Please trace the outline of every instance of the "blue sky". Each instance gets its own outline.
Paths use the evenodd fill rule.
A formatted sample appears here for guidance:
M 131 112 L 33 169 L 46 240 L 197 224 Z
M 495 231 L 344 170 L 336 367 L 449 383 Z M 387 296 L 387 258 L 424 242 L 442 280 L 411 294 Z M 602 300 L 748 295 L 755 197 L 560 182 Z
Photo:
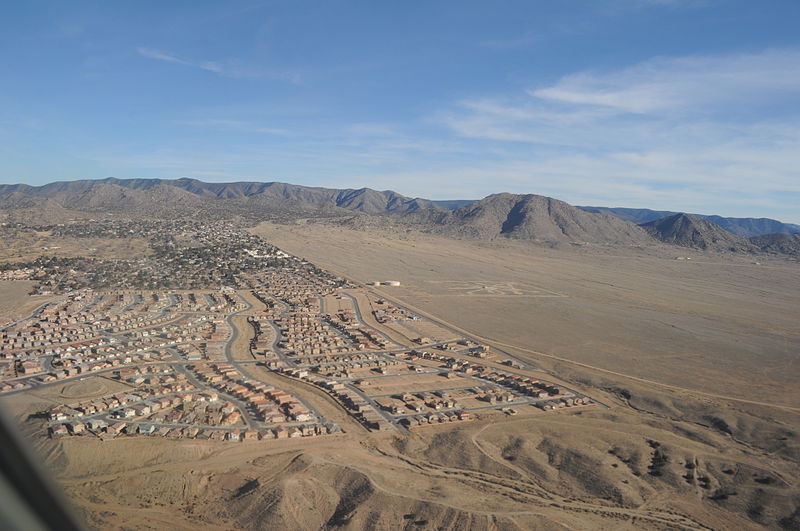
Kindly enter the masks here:
M 501 191 L 550 195 L 575 204 L 641 207 L 738 216 L 762 216 L 800 223 L 800 1 L 700 0 L 421 1 L 129 2 L 32 2 L 5 2 L 0 14 L 0 182 L 37 184 L 78 178 L 191 177 L 209 181 L 280 181 L 327 187 L 369 187 L 436 199 L 475 198 Z

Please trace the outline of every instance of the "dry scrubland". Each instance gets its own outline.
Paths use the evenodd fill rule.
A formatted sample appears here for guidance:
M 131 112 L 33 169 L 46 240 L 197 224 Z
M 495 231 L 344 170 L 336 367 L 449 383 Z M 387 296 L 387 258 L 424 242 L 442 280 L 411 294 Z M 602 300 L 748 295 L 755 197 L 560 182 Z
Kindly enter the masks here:
M 46 303 L 51 297 L 36 296 L 34 297 L 28 295 L 36 283 L 32 281 L 0 281 L 0 325 L 6 321 L 23 317 L 27 315 L 34 309 L 40 305 Z
M 704 254 L 661 247 L 643 249 L 586 246 L 552 249 L 506 240 L 489 243 L 457 241 L 424 235 L 367 232 L 317 224 L 280 225 L 262 224 L 255 232 L 291 252 L 362 281 L 390 278 L 402 281 L 402 288 L 384 288 L 384 293 L 483 337 L 584 389 L 612 407 L 609 411 L 586 411 L 578 419 L 567 415 L 486 428 L 482 436 L 498 445 L 500 461 L 527 479 L 563 495 L 586 496 L 642 507 L 677 507 L 713 528 L 800 526 L 800 491 L 796 482 L 800 471 L 800 390 L 800 367 L 796 361 L 800 346 L 800 265 L 775 259 L 756 264 L 748 257 Z M 449 450 L 450 444 L 437 445 L 434 437 L 431 448 L 441 447 L 440 458 L 454 466 L 462 452 Z M 654 476 L 646 465 L 664 457 L 664 463 Z M 476 450 L 469 443 L 460 449 L 468 455 Z M 679 254 L 692 260 L 676 260 Z
M 800 327 L 800 264 L 772 259 L 757 266 L 751 258 L 726 255 L 705 255 L 678 248 L 629 249 L 597 246 L 551 249 L 505 240 L 492 243 L 468 242 L 409 233 L 405 236 L 350 230 L 316 224 L 290 226 L 262 224 L 255 232 L 290 252 L 359 281 L 390 278 L 402 281 L 401 288 L 385 288 L 383 292 L 485 338 L 625 374 L 693 390 L 800 408 L 800 394 L 795 387 L 800 378 Z M 675 260 L 679 253 L 693 260 Z
M 320 441 L 279 441 L 269 444 L 127 439 L 104 443 L 94 439 L 47 441 L 40 445 L 47 464 L 59 471 L 58 479 L 91 527 L 142 529 L 314 529 L 322 528 L 423 529 L 739 529 L 760 527 L 745 516 L 747 510 L 757 508 L 770 525 L 793 510 L 791 475 L 778 475 L 752 454 L 719 434 L 706 433 L 701 441 L 674 432 L 670 420 L 654 417 L 647 422 L 638 421 L 636 412 L 594 410 L 576 414 L 545 414 L 532 418 L 472 423 L 459 428 L 433 427 L 408 435 L 368 435 L 354 426 L 348 434 Z M 682 478 L 689 471 L 710 481 L 712 494 L 723 485 L 738 494 L 716 502 L 707 501 L 709 490 Z M 658 455 L 668 456 L 657 477 L 649 474 L 650 467 Z
M 37 447 L 83 518 L 94 528 L 159 529 L 399 529 L 747 529 L 800 527 L 800 464 L 798 369 L 793 360 L 800 349 L 800 266 L 784 261 L 757 266 L 742 258 L 694 255 L 692 261 L 675 261 L 675 250 L 592 248 L 547 249 L 508 241 L 480 244 L 422 236 L 368 233 L 315 224 L 290 226 L 262 225 L 255 232 L 288 251 L 360 281 L 398 279 L 404 286 L 383 290 L 388 295 L 493 341 L 610 406 L 508 417 L 498 416 L 456 426 L 429 426 L 408 434 L 369 433 L 342 412 L 328 396 L 300 382 L 280 382 L 341 425 L 346 433 L 319 440 L 274 441 L 269 444 L 129 438 L 111 441 L 37 438 Z M 58 396 L 94 395 L 112 383 L 99 377 L 47 393 L 14 395 L 3 399 L 3 406 L 20 420 L 52 404 Z M 285 378 L 255 366 L 267 382 Z
M 0 256 L 9 261 L 26 261 L 35 259 L 43 255 L 47 256 L 68 257 L 82 257 L 104 259 L 123 259 L 138 255 L 146 255 L 150 253 L 146 240 L 139 238 L 81 238 L 62 236 L 55 236 L 46 231 L 26 235 L 0 242 Z

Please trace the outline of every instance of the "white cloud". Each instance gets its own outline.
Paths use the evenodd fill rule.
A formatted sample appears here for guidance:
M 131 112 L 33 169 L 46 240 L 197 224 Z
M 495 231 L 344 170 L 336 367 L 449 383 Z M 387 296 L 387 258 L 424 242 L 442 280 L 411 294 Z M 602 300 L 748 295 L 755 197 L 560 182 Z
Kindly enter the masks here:
M 485 178 L 495 187 L 506 187 L 518 192 L 547 193 L 570 201 L 699 211 L 746 215 L 746 205 L 753 205 L 751 214 L 768 215 L 767 207 L 774 209 L 773 217 L 783 214 L 796 221 L 799 214 L 795 205 L 800 190 L 800 51 L 791 49 L 749 54 L 658 58 L 612 72 L 576 72 L 550 85 L 529 90 L 527 96 L 463 100 L 437 117 L 457 135 L 483 146 L 506 146 L 505 162 L 466 169 L 461 175 L 471 175 L 477 189 Z
M 268 127 L 242 120 L 220 119 L 201 119 L 197 120 L 187 120 L 176 122 L 179 124 L 195 127 L 235 131 L 258 133 L 280 136 L 293 136 L 293 132 L 285 128 Z
M 221 73 L 221 68 L 217 63 L 209 62 L 203 62 L 197 63 L 182 59 L 171 53 L 162 51 L 155 49 L 143 47 L 139 47 L 135 49 L 139 54 L 147 58 L 188 66 L 199 68 L 217 73 Z
M 137 47 L 135 51 L 141 55 L 148 58 L 160 60 L 180 64 L 191 64 L 183 60 L 182 60 L 171 54 L 157 50 L 149 48 L 141 47 Z
M 791 150 L 787 148 L 783 153 L 751 151 L 740 154 L 737 159 L 729 159 L 733 151 L 712 153 L 704 159 L 678 152 L 625 153 L 566 155 L 510 160 L 500 163 L 481 163 L 438 170 L 419 170 L 363 175 L 358 179 L 375 187 L 402 187 L 400 191 L 439 199 L 462 198 L 477 198 L 502 191 L 548 195 L 575 204 L 638 207 L 746 217 L 770 217 L 789 222 L 800 222 L 800 214 L 795 205 L 800 193 L 800 177 L 792 164 L 796 162 Z M 777 154 L 773 167 L 767 168 L 762 164 Z M 719 164 L 720 158 L 727 160 L 731 167 Z
M 800 50 L 769 50 L 761 53 L 720 56 L 694 56 L 674 58 L 656 58 L 616 72 L 604 73 L 581 72 L 564 77 L 552 86 L 530 90 L 530 94 L 537 98 L 557 103 L 608 107 L 623 112 L 648 114 L 680 110 L 710 104 L 714 105 L 746 102 L 754 98 L 764 99 L 776 95 L 796 93 L 800 88 Z
M 398 133 L 397 128 L 395 125 L 388 123 L 362 122 L 349 125 L 346 129 L 349 134 L 359 137 L 383 137 L 394 136 Z
M 253 135 L 249 141 L 219 152 L 215 145 L 201 146 L 189 140 L 176 150 L 143 152 L 129 157 L 100 157 L 106 163 L 164 176 L 203 175 L 249 180 L 278 180 L 336 187 L 392 188 L 409 195 L 438 198 L 476 198 L 500 191 L 546 194 L 576 204 L 643 207 L 738 216 L 761 216 L 799 222 L 800 178 L 800 53 L 796 50 L 769 50 L 759 54 L 657 58 L 614 71 L 573 73 L 551 84 L 503 97 L 484 97 L 460 101 L 427 121 L 391 123 L 382 122 L 318 123 L 310 129 L 306 120 L 291 121 L 309 109 L 295 109 L 287 118 L 284 108 L 255 108 L 243 104 L 200 110 L 179 125 L 285 136 L 281 138 Z M 154 59 L 181 64 L 181 56 L 149 50 Z M 274 126 L 295 123 L 290 131 Z M 442 135 L 442 124 L 451 133 Z
M 146 47 L 136 47 L 137 53 L 144 57 L 204 70 L 226 77 L 238 79 L 259 78 L 281 80 L 296 84 L 302 83 L 302 77 L 298 72 L 273 70 L 265 68 L 246 65 L 236 59 L 223 62 L 207 61 L 192 61 L 184 59 L 173 53 Z

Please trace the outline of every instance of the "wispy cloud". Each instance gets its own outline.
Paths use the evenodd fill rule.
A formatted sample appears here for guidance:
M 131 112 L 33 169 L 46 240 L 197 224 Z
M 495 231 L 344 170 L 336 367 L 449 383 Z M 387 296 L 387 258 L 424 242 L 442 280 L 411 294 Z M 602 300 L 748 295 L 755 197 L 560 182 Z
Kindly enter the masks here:
M 747 137 L 749 129 L 762 123 L 770 123 L 774 130 L 779 122 L 783 131 L 794 128 L 794 119 L 800 119 L 800 50 L 772 50 L 757 54 L 711 57 L 659 58 L 617 71 L 604 73 L 578 72 L 564 77 L 552 85 L 529 90 L 525 96 L 463 100 L 440 114 L 439 119 L 459 135 L 472 138 L 606 149 L 616 147 L 630 149 L 656 142 L 662 147 L 688 144 L 694 146 L 731 137 Z M 750 134 L 749 140 L 761 145 L 771 140 Z M 772 113 L 762 111 L 776 104 L 781 106 Z M 757 109 L 758 122 L 748 113 Z
M 147 47 L 137 47 L 136 51 L 140 55 L 147 58 L 205 70 L 225 77 L 241 79 L 252 78 L 259 78 L 280 80 L 298 84 L 302 83 L 302 77 L 298 72 L 290 71 L 274 70 L 256 66 L 247 65 L 237 60 L 215 61 L 194 61 L 183 58 L 174 53 Z
M 285 105 L 259 107 L 241 103 L 198 110 L 174 124 L 188 128 L 214 128 L 216 138 L 229 130 L 231 141 L 223 149 L 193 132 L 172 150 L 144 149 L 133 155 L 93 157 L 101 163 L 159 176 L 196 175 L 231 179 L 280 180 L 338 187 L 368 186 L 439 198 L 476 198 L 500 191 L 547 194 L 577 204 L 645 207 L 727 215 L 772 217 L 799 223 L 800 164 L 800 50 L 776 49 L 759 53 L 655 58 L 615 70 L 574 72 L 551 83 L 510 94 L 490 95 L 457 101 L 429 119 L 343 123 L 312 119 L 307 107 L 297 107 L 287 114 Z M 175 54 L 149 49 L 141 55 L 177 65 L 202 67 Z M 231 75 L 232 62 L 222 62 L 218 75 Z
M 717 105 L 751 101 L 755 98 L 763 100 L 777 94 L 791 94 L 800 90 L 800 50 L 770 50 L 762 53 L 721 56 L 694 56 L 674 58 L 656 58 L 616 72 L 602 73 L 583 72 L 566 76 L 551 86 L 531 90 L 530 94 L 536 98 L 561 103 L 609 107 L 623 112 L 648 113 L 681 110 L 710 104 Z
M 222 68 L 218 63 L 210 62 L 194 62 L 183 59 L 171 53 L 155 49 L 142 47 L 135 48 L 139 54 L 147 58 L 193 67 L 199 68 L 217 73 L 222 73 Z
M 347 127 L 347 131 L 352 135 L 358 136 L 375 137 L 379 137 L 394 136 L 398 134 L 397 126 L 387 123 L 361 122 L 352 124 Z
M 786 49 L 747 54 L 658 58 L 615 71 L 573 73 L 548 86 L 534 87 L 524 95 L 464 100 L 438 115 L 438 120 L 460 137 L 507 148 L 506 162 L 485 168 L 471 167 L 465 174 L 473 174 L 477 185 L 483 177 L 498 185 L 504 182 L 515 191 L 547 192 L 572 201 L 706 211 L 717 205 L 731 213 L 735 203 L 741 210 L 747 205 L 765 215 L 764 204 L 797 220 L 795 202 L 800 186 L 800 50 Z
M 549 195 L 576 204 L 638 207 L 737 216 L 771 217 L 797 223 L 800 219 L 796 206 L 800 193 L 800 177 L 794 169 L 796 160 L 792 149 L 778 150 L 748 150 L 731 159 L 737 151 L 732 148 L 716 150 L 702 157 L 694 153 L 667 151 L 642 154 L 631 153 L 548 155 L 540 157 L 520 157 L 497 163 L 476 162 L 470 165 L 365 175 L 361 179 L 372 186 L 397 187 L 400 182 L 407 188 L 419 190 L 423 189 L 434 198 L 478 198 L 501 191 Z
M 293 136 L 293 132 L 285 128 L 269 127 L 247 121 L 226 119 L 201 119 L 199 120 L 188 120 L 176 122 L 177 124 L 195 127 L 246 132 L 251 133 L 260 133 L 279 136 Z

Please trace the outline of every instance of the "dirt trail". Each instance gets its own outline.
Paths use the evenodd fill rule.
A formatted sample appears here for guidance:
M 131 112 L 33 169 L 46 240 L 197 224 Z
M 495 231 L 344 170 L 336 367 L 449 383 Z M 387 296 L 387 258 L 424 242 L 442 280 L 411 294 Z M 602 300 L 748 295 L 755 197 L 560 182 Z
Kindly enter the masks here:
M 148 524 L 150 529 L 168 529 L 178 531 L 194 531 L 201 529 L 216 530 L 220 528 L 218 523 L 203 522 L 196 519 L 185 519 L 172 505 L 164 505 L 160 507 L 146 507 Z M 81 501 L 83 506 L 98 515 L 114 513 L 113 520 L 117 522 L 130 520 L 138 522 L 142 511 L 142 507 L 132 507 L 128 505 L 112 504 L 105 502 L 100 503 L 85 499 Z M 124 529 L 127 527 L 124 523 L 120 528 Z
M 488 428 L 493 425 L 487 424 L 479 430 L 471 435 L 470 440 L 483 455 L 497 463 L 513 471 L 521 477 L 528 475 L 528 472 L 523 469 L 504 459 L 500 458 L 493 453 L 485 449 L 478 440 L 479 436 Z
M 688 516 L 671 512 L 648 509 L 623 508 L 570 500 L 554 494 L 530 482 L 499 477 L 491 474 L 439 465 L 384 451 L 377 450 L 387 457 L 401 461 L 425 475 L 443 478 L 455 479 L 473 485 L 477 484 L 478 488 L 489 488 L 520 503 L 531 504 L 576 512 L 588 512 L 608 517 L 628 519 L 634 518 L 666 526 L 677 526 L 683 529 L 705 531 L 712 529 Z

